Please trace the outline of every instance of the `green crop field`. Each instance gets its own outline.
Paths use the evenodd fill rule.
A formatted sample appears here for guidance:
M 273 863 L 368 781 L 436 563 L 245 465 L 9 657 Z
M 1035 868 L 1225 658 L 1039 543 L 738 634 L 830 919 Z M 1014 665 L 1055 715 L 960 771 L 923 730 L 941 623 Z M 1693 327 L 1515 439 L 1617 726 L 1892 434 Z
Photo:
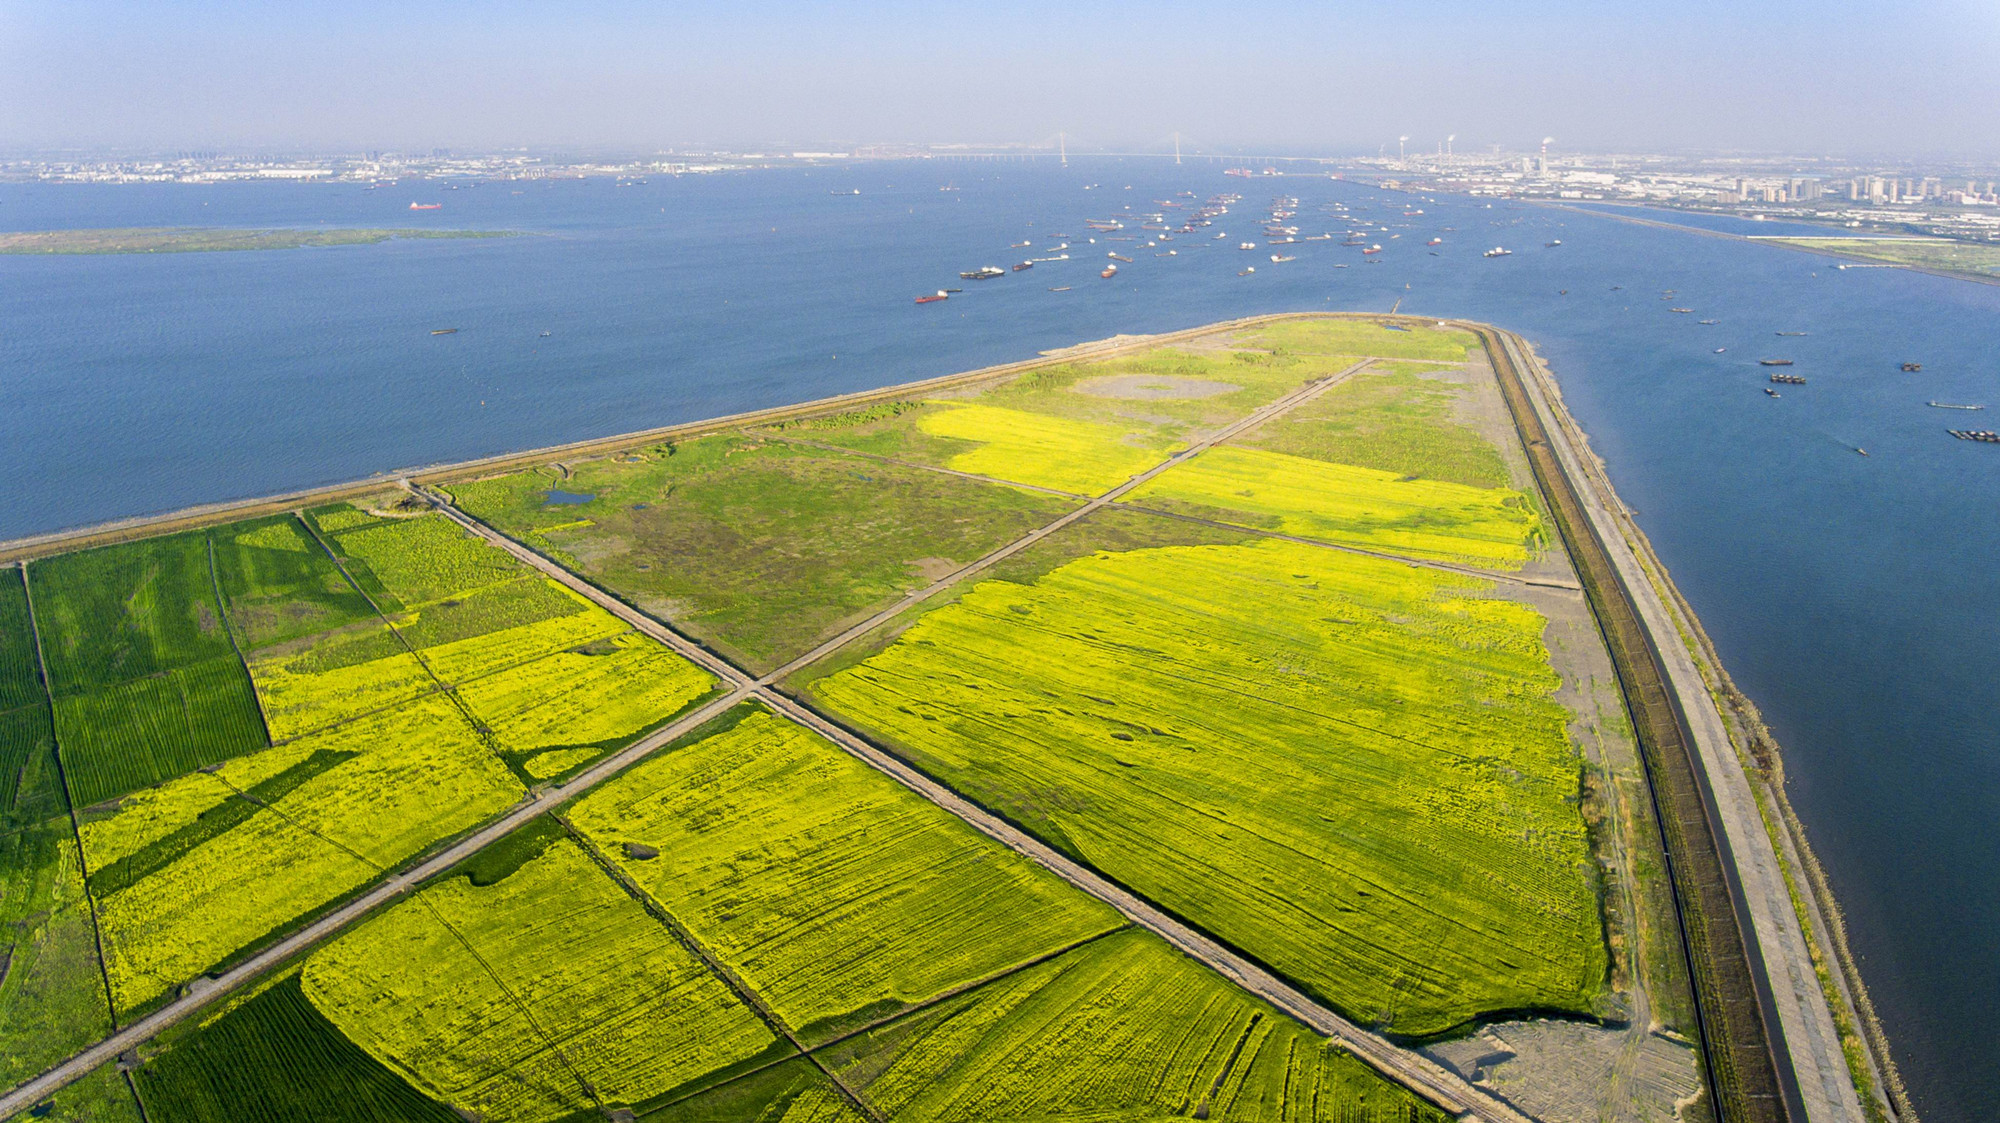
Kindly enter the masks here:
M 1272 349 L 1287 356 L 1332 355 L 1355 355 L 1449 362 L 1464 362 L 1479 345 L 1478 338 L 1468 331 L 1453 328 L 1421 327 L 1410 330 L 1399 330 L 1368 321 L 1308 320 L 1269 325 L 1240 334 L 1240 346 Z
M 977 1123 L 997 1119 L 1202 1119 L 1279 1123 L 1324 1120 L 1346 1123 L 1443 1123 L 1448 1117 L 1302 1026 L 1173 950 L 1152 934 L 1131 929 L 1100 940 L 822 1051 L 822 1063 L 884 1116 L 902 1123 Z
M 521 575 L 394 616 L 397 628 L 414 648 L 433 648 L 513 629 L 523 629 L 551 620 L 602 610 L 551 579 L 517 570 Z
M 368 601 L 348 582 L 322 548 L 305 531 L 294 516 L 284 515 L 229 525 L 211 532 L 215 572 L 228 620 L 242 646 L 248 650 L 377 619 Z
M 1568 740 L 1536 611 L 1493 596 L 1490 583 L 1324 549 L 1265 539 L 1252 545 L 1170 548 L 1081 558 L 1027 586 L 992 580 L 919 620 L 890 648 L 809 688 L 824 705 L 891 742 L 923 767 L 1071 853 L 1264 960 L 1355 1019 L 1403 1034 L 1436 1034 L 1490 1010 L 1586 1010 L 1603 987 L 1606 958 L 1578 795 L 1580 760 Z
M 109 1062 L 13 1119 L 12 1123 L 145 1123 L 125 1077 L 119 1072 L 116 1062 Z
M 307 512 L 307 516 L 362 590 L 371 595 L 383 611 L 394 612 L 464 595 L 476 589 L 520 575 L 519 564 L 502 551 L 475 538 L 439 513 L 392 517 L 374 517 L 343 503 Z
M 1119 925 L 1123 919 L 811 733 L 761 709 L 745 708 L 733 726 L 648 760 L 579 800 L 570 815 L 572 822 L 809 1043 L 849 1025 L 878 1018 Z M 655 859 L 629 857 L 628 842 L 656 849 Z
M 235 656 L 215 598 L 205 533 L 192 532 L 57 556 L 31 565 L 28 574 L 53 692 L 58 697 L 83 693 L 182 666 Z
M 768 669 L 809 648 L 843 622 L 880 607 L 1062 513 L 1069 504 L 1062 499 L 771 441 L 724 435 L 576 465 L 569 480 L 533 471 L 452 486 L 453 499 L 470 513 L 572 567 L 654 615 L 669 620 L 753 668 Z M 550 488 L 595 497 L 587 502 L 549 506 Z
M 232 653 L 224 657 L 179 667 L 90 693 L 57 697 L 55 705 L 56 730 L 74 803 L 85 807 L 266 746 L 266 731 L 244 662 Z
M 1426 378 L 1411 370 L 1370 371 L 1356 376 L 1258 428 L 1238 442 L 1274 452 L 1477 487 L 1498 488 L 1510 485 L 1510 473 L 1498 450 L 1476 430 L 1452 421 L 1452 404 L 1468 392 L 1465 386 L 1438 378 Z
M 423 1095 L 340 1034 L 303 995 L 295 974 L 173 1039 L 134 1074 L 151 1123 L 458 1123 L 461 1117 Z
M 0 713 L 46 701 L 22 573 L 19 568 L 9 567 L 0 571 Z
M 54 731 L 47 703 L 0 712 L 0 831 L 36 825 L 65 814 L 69 805 L 61 782 L 55 752 Z
M 1130 493 L 1127 501 L 1243 525 L 1412 557 L 1515 570 L 1527 563 L 1543 543 L 1545 532 L 1530 498 L 1512 489 L 1468 486 L 1250 448 L 1220 446 L 1173 467 Z
M 305 993 L 351 1040 L 429 1093 L 481 1119 L 519 1123 L 558 1119 L 596 1106 L 642 1105 L 688 1084 L 782 1047 L 773 1033 L 680 943 L 548 820 L 537 820 L 540 850 L 490 881 L 479 875 L 447 877 L 312 955 L 303 971 Z
M 65 817 L 0 834 L 0 992 L 0 1086 L 8 1086 L 37 1074 L 110 1032 L 109 1012 L 75 840 Z

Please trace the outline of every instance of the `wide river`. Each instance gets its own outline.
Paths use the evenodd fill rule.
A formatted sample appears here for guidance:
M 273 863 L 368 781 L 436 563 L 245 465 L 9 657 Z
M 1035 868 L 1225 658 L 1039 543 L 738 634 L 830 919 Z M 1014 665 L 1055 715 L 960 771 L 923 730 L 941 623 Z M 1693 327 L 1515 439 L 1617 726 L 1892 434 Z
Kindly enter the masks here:
M 1837 270 L 1823 257 L 1530 205 L 1398 195 L 1316 177 L 1226 179 L 1218 166 L 1080 161 L 1068 169 L 1024 163 L 898 163 L 702 176 L 475 184 L 127 186 L 0 185 L 0 230 L 137 226 L 406 226 L 529 231 L 528 237 L 265 252 L 0 258 L 0 538 L 722 414 L 973 368 L 1116 333 L 1155 332 L 1264 311 L 1388 310 L 1478 318 L 1524 333 L 1542 349 L 1627 502 L 1783 745 L 1793 797 L 1827 866 L 1918 1107 L 1930 1121 L 1983 1117 L 2000 1030 L 2000 447 L 1950 439 L 1946 426 L 1988 428 L 2000 413 L 2000 288 L 1886 269 Z M 1147 211 L 1182 191 L 1246 196 L 1215 228 L 1153 248 L 1089 237 L 1084 219 Z M 1301 235 L 1368 224 L 1379 256 L 1326 240 L 1285 247 L 1297 260 L 1273 263 L 1259 236 L 1264 205 L 1280 191 L 1298 196 Z M 1072 257 L 986 283 L 958 282 L 959 270 L 1043 256 L 1064 234 Z M 1793 358 L 1810 383 L 1768 398 L 1761 357 Z M 1109 282 L 1097 276 L 1112 249 L 1136 259 Z M 1930 400 L 1994 405 L 1984 414 L 1926 408 Z M 914 295 L 964 285 L 949 301 L 917 306 Z M 1774 234 L 1771 224 L 1703 220 L 1705 225 Z

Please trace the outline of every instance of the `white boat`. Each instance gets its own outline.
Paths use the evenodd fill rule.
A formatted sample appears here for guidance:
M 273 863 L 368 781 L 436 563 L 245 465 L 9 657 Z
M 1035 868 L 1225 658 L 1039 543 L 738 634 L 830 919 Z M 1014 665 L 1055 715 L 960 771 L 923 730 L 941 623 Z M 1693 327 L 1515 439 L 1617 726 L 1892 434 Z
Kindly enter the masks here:
M 1243 242 L 1239 244 L 1239 250 L 1250 251 L 1258 248 L 1253 242 Z
M 1507 250 L 1502 247 L 1497 246 L 1492 249 L 1484 252 L 1483 256 L 1487 258 L 1492 258 L 1511 255 L 1512 251 Z
M 1272 254 L 1269 259 L 1274 263 L 1287 262 L 1296 260 L 1295 256 L 1290 255 Z

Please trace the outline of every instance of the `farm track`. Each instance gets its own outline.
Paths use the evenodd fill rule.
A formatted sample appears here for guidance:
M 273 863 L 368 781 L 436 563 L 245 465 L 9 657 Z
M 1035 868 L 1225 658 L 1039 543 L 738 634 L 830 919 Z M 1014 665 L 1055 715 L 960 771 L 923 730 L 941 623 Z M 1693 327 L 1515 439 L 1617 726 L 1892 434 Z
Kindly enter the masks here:
M 1750 784 L 1714 700 L 1636 553 L 1620 532 L 1604 495 L 1596 491 L 1571 433 L 1562 426 L 1524 340 L 1482 325 L 1463 324 L 1484 338 L 1531 464 L 1578 569 L 1624 687 L 1663 832 L 1696 998 L 1711 1086 L 1724 1120 L 1861 1121 L 1864 1117 L 1778 861 Z

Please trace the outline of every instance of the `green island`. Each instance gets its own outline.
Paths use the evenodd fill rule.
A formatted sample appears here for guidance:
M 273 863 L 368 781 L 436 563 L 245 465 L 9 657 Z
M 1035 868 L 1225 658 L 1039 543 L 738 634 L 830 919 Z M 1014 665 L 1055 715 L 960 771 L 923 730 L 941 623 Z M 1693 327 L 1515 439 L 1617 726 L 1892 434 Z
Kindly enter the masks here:
M 1937 238 L 1841 238 L 1786 237 L 1759 239 L 1779 244 L 1866 260 L 1988 279 L 2000 279 L 2000 246 Z
M 1647 776 L 1613 663 L 1478 334 L 1429 321 L 1327 317 L 1232 327 L 1031 364 L 1024 370 L 487 470 L 472 466 L 398 488 L 31 558 L 0 571 L 1 1075 L 16 1085 L 155 1010 L 188 1013 L 18 1117 L 59 1120 L 648 1121 L 1210 1120 L 1423 1123 L 1578 1105 L 1627 1119 L 1708 1110 L 1695 997 Z M 205 981 L 270 951 L 255 977 L 196 1005 Z M 1271 985 L 1240 982 L 1231 957 L 1270 973 Z
M 312 229 L 163 228 L 114 228 L 16 232 L 0 232 L 0 254 L 126 254 L 266 250 L 379 244 L 393 239 L 480 239 L 518 236 L 514 231 L 336 228 Z

